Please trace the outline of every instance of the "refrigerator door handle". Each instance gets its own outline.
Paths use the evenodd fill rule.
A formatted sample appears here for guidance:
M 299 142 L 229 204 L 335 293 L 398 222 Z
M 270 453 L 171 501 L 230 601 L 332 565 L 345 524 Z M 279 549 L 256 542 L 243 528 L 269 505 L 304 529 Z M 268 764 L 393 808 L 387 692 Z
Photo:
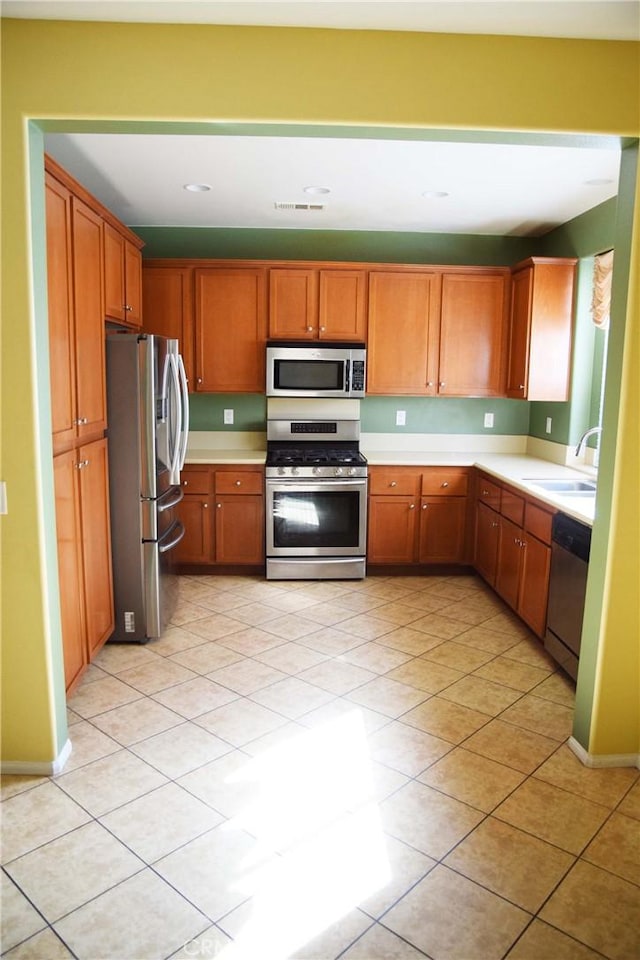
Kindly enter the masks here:
M 175 533 L 168 542 L 164 542 L 164 538 L 158 542 L 158 550 L 160 554 L 166 553 L 172 549 L 182 540 L 185 535 L 186 531 L 183 525 L 180 521 L 176 521 L 169 530 L 165 536 L 169 536 L 169 533 Z
M 173 431 L 170 435 L 170 481 L 174 484 L 179 483 L 179 474 L 180 470 L 179 461 L 181 450 L 181 437 L 183 420 L 182 397 L 178 359 L 176 354 L 170 353 L 168 357 L 171 380 L 171 397 L 169 405 L 169 428 L 173 427 Z
M 178 487 L 179 488 L 173 488 L 168 491 L 156 501 L 157 511 L 160 513 L 178 504 L 184 497 L 184 493 L 182 488 Z
M 182 405 L 182 417 L 178 469 L 180 472 L 184 466 L 186 456 L 189 427 L 189 398 L 187 377 L 182 357 L 179 353 L 177 357 L 178 363 L 178 368 Z

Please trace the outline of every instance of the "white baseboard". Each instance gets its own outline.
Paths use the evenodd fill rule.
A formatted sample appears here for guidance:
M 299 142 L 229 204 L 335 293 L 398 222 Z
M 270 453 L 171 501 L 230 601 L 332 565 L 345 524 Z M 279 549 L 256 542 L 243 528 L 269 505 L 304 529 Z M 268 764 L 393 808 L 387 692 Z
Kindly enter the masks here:
M 614 754 L 608 755 L 588 753 L 574 737 L 570 737 L 568 741 L 568 746 L 577 757 L 586 767 L 595 768 L 636 767 L 640 769 L 640 754 Z
M 35 776 L 56 776 L 61 773 L 72 751 L 72 746 L 71 742 L 68 738 L 58 756 L 51 761 L 2 761 L 0 764 L 0 772 L 4 775 Z

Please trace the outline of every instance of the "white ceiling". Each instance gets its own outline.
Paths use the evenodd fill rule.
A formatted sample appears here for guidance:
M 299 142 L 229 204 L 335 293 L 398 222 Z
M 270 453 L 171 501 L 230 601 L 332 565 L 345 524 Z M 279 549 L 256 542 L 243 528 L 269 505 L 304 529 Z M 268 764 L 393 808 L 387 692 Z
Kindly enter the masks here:
M 109 134 L 54 134 L 45 136 L 45 149 L 124 222 L 136 226 L 178 226 L 397 231 L 515 236 L 538 236 L 617 194 L 620 149 L 609 146 L 548 146 L 362 139 L 253 136 L 200 136 Z M 275 203 L 321 205 L 323 209 L 276 209 Z M 210 191 L 194 193 L 184 190 L 185 183 L 208 184 Z M 319 195 L 305 193 L 304 187 L 323 187 L 331 192 Z M 423 195 L 443 192 L 446 196 Z
M 45 137 L 46 149 L 124 222 L 134 226 L 191 226 L 360 230 L 386 230 L 524 236 L 538 236 L 617 194 L 619 150 L 609 139 L 567 146 L 567 137 L 553 146 L 314 137 L 57 134 Z M 314 0 L 213 2 L 200 0 L 2 0 L 2 16 L 57 19 L 178 22 L 398 30 L 640 40 L 640 0 L 441 0 L 437 2 L 368 0 Z M 323 203 L 323 210 L 276 210 L 274 203 Z M 182 186 L 190 182 L 210 184 L 209 193 L 187 193 Z M 331 191 L 323 196 L 305 195 L 304 186 L 324 186 Z M 445 197 L 424 197 L 425 190 L 446 193 Z M 607 182 L 588 186 L 591 180 Z
M 239 24 L 466 33 L 629 40 L 640 40 L 640 3 L 636 0 L 426 0 L 373 0 L 289 0 L 283 3 L 272 0 L 234 0 L 227 2 L 212 0 L 2 0 L 2 16 L 58 19 Z

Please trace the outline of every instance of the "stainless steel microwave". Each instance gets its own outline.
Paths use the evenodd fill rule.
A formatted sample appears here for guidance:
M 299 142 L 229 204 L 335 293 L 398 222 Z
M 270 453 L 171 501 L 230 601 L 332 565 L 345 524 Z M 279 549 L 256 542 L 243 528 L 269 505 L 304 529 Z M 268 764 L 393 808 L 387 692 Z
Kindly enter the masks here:
M 306 341 L 271 341 L 267 343 L 266 364 L 266 394 L 270 397 L 298 397 L 361 398 L 365 396 L 366 347 L 364 343 L 321 343 Z

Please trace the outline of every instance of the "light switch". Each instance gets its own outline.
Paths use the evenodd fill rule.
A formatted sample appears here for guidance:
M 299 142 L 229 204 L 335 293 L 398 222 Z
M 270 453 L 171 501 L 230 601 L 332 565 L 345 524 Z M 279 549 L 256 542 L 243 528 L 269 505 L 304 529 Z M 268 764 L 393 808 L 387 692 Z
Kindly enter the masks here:
M 396 410 L 396 426 L 406 426 L 406 410 Z
M 484 428 L 493 428 L 494 424 L 494 414 L 490 412 L 486 412 L 484 415 Z
M 0 481 L 0 515 L 6 515 L 8 512 L 7 500 L 6 489 L 6 485 L 5 481 Z
M 547 434 L 550 434 L 552 429 L 552 418 L 547 416 L 546 421 L 546 425 L 545 429 Z
M 223 416 L 223 423 L 231 426 L 234 422 L 234 409 L 224 409 Z

